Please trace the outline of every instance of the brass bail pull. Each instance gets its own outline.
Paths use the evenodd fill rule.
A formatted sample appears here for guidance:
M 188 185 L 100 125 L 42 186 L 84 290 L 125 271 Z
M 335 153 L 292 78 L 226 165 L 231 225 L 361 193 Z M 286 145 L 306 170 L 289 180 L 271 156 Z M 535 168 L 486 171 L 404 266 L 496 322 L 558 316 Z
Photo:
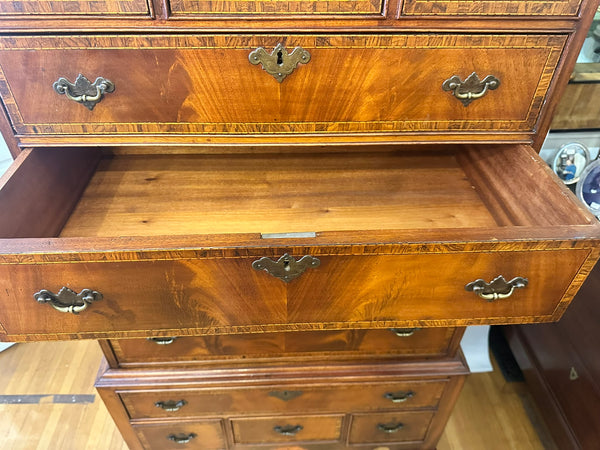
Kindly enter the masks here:
M 404 424 L 399 422 L 397 423 L 390 423 L 386 424 L 380 423 L 376 426 L 378 430 L 388 434 L 395 433 L 399 432 L 403 427 L 404 429 Z
M 176 401 L 172 400 L 166 401 L 158 401 L 154 403 L 156 407 L 168 412 L 176 412 L 180 410 L 181 408 L 187 404 L 187 401 L 182 399 L 183 400 Z
M 310 52 L 298 46 L 289 54 L 287 50 L 280 42 L 270 54 L 262 47 L 260 47 L 250 53 L 249 58 L 250 63 L 256 65 L 260 63 L 265 71 L 274 77 L 280 83 L 295 70 L 299 63 L 305 64 L 309 62 L 311 58 Z
M 463 81 L 459 76 L 455 75 L 444 81 L 441 88 L 445 91 L 451 91 L 454 96 L 455 97 L 462 102 L 465 107 L 469 105 L 473 101 L 482 97 L 490 90 L 496 90 L 500 85 L 500 80 L 492 75 L 488 75 L 482 80 L 480 80 L 477 74 L 474 72 Z
M 172 434 L 167 436 L 167 439 L 174 442 L 174 443 L 181 444 L 185 444 L 189 443 L 192 439 L 196 438 L 198 436 L 194 433 L 190 433 L 188 434 L 176 434 L 178 435 Z
M 55 309 L 60 312 L 78 314 L 86 309 L 93 302 L 101 300 L 103 297 L 101 293 L 88 289 L 83 289 L 79 294 L 66 287 L 62 287 L 57 294 L 45 289 L 34 294 L 34 299 L 40 303 L 48 303 Z
M 411 398 L 413 398 L 415 395 L 414 391 L 401 391 L 397 392 L 388 392 L 384 394 L 384 398 L 389 400 L 393 403 L 401 403 L 405 402 Z
M 507 282 L 503 276 L 499 276 L 489 283 L 488 283 L 481 279 L 476 280 L 467 284 L 465 287 L 465 291 L 470 291 L 475 293 L 480 297 L 490 302 L 501 299 L 505 299 L 511 296 L 515 289 L 520 289 L 524 288 L 528 285 L 528 281 L 526 278 L 516 277 Z
M 272 429 L 277 433 L 284 436 L 294 436 L 304 429 L 302 425 L 286 425 L 284 426 L 276 426 Z
M 115 85 L 109 80 L 99 76 L 92 84 L 84 75 L 79 74 L 74 84 L 64 77 L 59 78 L 53 85 L 54 90 L 59 94 L 64 95 L 69 99 L 83 105 L 91 111 L 102 98 L 105 93 L 109 93 L 114 91 Z

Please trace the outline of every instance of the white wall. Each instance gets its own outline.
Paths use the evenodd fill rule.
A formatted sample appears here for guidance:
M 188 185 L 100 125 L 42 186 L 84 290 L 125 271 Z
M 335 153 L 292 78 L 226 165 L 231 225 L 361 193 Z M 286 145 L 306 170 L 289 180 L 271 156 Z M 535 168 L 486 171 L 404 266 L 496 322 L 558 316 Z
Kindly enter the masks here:
M 12 162 L 12 158 L 6 145 L 0 134 L 0 175 L 4 173 L 4 172 Z

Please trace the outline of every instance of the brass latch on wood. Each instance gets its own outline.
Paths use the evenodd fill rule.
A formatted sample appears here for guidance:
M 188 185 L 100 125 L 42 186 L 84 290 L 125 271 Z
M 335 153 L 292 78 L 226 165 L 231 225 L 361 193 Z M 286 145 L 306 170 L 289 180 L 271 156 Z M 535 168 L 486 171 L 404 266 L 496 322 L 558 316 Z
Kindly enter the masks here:
M 289 282 L 295 279 L 304 273 L 305 270 L 309 268 L 317 268 L 320 264 L 320 260 L 314 257 L 307 255 L 298 260 L 286 253 L 282 257 L 275 261 L 267 257 L 260 258 L 259 260 L 253 262 L 252 266 L 255 270 L 264 271 L 275 277 L 279 278 L 285 282 Z
M 513 294 L 514 290 L 527 287 L 528 281 L 526 278 L 516 277 L 509 281 L 507 281 L 503 276 L 499 276 L 489 283 L 488 283 L 481 279 L 479 279 L 469 283 L 465 286 L 465 290 L 474 292 L 475 293 L 482 298 L 490 302 L 495 300 L 508 298 Z
M 474 72 L 463 81 L 459 76 L 455 75 L 445 81 L 442 85 L 443 91 L 451 91 L 454 96 L 455 97 L 462 102 L 465 107 L 469 105 L 473 101 L 482 97 L 486 94 L 488 90 L 494 90 L 498 88 L 500 84 L 500 80 L 492 75 L 488 75 L 482 80 L 480 80 L 477 74 Z
M 114 91 L 115 87 L 114 83 L 102 77 L 98 77 L 92 84 L 84 75 L 79 74 L 74 84 L 64 77 L 59 78 L 53 85 L 54 90 L 59 94 L 64 94 L 67 98 L 83 105 L 91 111 L 102 98 L 105 93 L 109 93 Z
M 86 309 L 93 302 L 101 300 L 103 297 L 101 293 L 88 289 L 82 290 L 79 294 L 66 287 L 62 287 L 57 294 L 44 289 L 34 294 L 34 299 L 41 303 L 50 303 L 51 306 L 58 311 L 68 313 L 78 314 Z
M 261 46 L 249 54 L 249 60 L 252 64 L 256 65 L 260 63 L 265 71 L 274 77 L 280 83 L 289 75 L 294 71 L 299 63 L 305 64 L 309 62 L 311 57 L 310 53 L 301 47 L 297 47 L 289 54 L 286 49 L 280 42 L 270 54 Z

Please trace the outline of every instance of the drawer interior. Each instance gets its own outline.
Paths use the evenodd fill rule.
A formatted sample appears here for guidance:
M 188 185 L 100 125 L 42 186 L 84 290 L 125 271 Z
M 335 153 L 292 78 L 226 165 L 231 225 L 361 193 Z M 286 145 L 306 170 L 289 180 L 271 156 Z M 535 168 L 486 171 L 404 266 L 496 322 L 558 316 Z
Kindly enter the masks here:
M 302 153 L 241 153 L 227 154 L 193 153 L 184 148 L 177 154 L 152 154 L 151 150 L 34 148 L 23 153 L 0 183 L 0 204 L 5 212 L 0 220 L 0 236 L 7 238 L 162 236 L 185 235 L 278 234 L 344 232 L 354 234 L 390 230 L 493 229 L 512 227 L 547 227 L 592 224 L 594 219 L 569 198 L 571 193 L 554 178 L 542 160 L 527 146 L 500 145 L 487 147 L 467 146 L 416 149 L 406 148 L 367 153 L 323 153 L 306 151 Z

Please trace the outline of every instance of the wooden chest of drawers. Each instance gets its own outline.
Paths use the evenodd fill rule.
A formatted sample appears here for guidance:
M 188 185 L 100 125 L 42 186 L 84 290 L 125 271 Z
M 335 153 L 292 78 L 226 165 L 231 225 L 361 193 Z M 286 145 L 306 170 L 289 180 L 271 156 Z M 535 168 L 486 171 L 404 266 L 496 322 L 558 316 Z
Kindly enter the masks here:
M 600 227 L 536 155 L 597 5 L 592 1 L 284 1 L 87 1 L 8 1 L 0 5 L 0 95 L 4 110 L 0 126 L 17 160 L 0 181 L 0 340 L 100 339 L 107 360 L 96 385 L 130 448 L 259 449 L 434 448 L 468 371 L 457 348 L 466 324 L 558 321 L 599 256 Z
M 139 440 L 145 448 L 169 448 L 169 442 L 183 441 L 192 448 L 222 448 L 265 445 L 279 448 L 283 445 L 305 448 L 342 448 L 355 445 L 390 445 L 394 448 L 432 447 L 437 441 L 452 405 L 463 383 L 466 369 L 460 359 L 448 358 L 442 360 L 402 362 L 359 362 L 318 364 L 319 359 L 314 358 L 306 364 L 254 367 L 249 378 L 247 369 L 227 362 L 217 371 L 210 369 L 174 369 L 167 371 L 105 368 L 97 384 L 98 390 L 130 444 Z M 198 427 L 210 430 L 201 435 L 196 431 Z

